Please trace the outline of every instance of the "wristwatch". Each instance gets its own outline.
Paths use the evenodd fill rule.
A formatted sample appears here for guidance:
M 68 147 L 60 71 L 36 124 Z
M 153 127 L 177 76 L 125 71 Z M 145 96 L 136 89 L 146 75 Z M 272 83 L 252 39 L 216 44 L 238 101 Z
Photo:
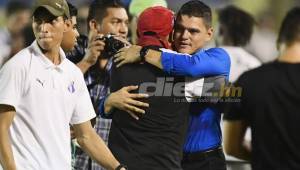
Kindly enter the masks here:
M 150 48 L 146 46 L 144 47 L 142 47 L 141 51 L 140 49 L 140 54 L 141 62 L 145 62 L 145 57 L 147 54 Z
M 122 168 L 126 170 L 128 170 L 127 166 L 122 164 L 119 165 L 119 166 L 114 169 L 117 170 L 121 170 Z

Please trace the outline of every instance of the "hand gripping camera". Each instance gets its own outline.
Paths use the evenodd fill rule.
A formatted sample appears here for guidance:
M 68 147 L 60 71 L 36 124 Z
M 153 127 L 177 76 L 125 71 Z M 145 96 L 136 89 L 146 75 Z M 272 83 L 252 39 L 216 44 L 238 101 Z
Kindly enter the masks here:
M 125 47 L 125 44 L 121 41 L 115 38 L 114 37 L 112 34 L 106 34 L 105 36 L 97 38 L 96 40 L 103 40 L 105 42 L 105 46 L 104 51 L 103 58 L 107 58 L 106 59 L 111 57 L 117 53 L 121 48 Z

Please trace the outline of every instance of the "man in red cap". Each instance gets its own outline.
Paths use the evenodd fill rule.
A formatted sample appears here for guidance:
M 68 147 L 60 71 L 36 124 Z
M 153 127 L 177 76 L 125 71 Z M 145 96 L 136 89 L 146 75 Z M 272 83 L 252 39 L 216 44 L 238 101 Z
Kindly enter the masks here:
M 123 66 L 117 69 L 115 65 L 112 70 L 111 83 L 111 93 L 102 106 L 102 111 L 106 116 L 110 115 L 113 119 L 109 139 L 109 146 L 116 157 L 128 165 L 130 169 L 164 169 L 181 170 L 181 164 L 180 166 L 183 144 L 187 127 L 187 114 L 193 106 L 188 103 L 195 96 L 200 97 L 205 95 L 206 84 L 214 86 L 211 90 L 218 90 L 219 88 L 215 86 L 222 84 L 224 79 L 223 77 L 209 77 L 199 80 L 198 85 L 202 87 L 200 91 L 193 91 L 193 89 L 189 89 L 190 85 L 185 85 L 185 77 L 174 77 L 164 73 L 155 67 L 141 61 L 140 63 Z M 163 50 L 160 48 L 170 48 L 169 37 L 173 27 L 173 13 L 168 9 L 161 7 L 153 7 L 145 10 L 140 16 L 138 22 L 138 36 L 139 34 L 138 44 L 144 47 L 143 49 Z M 122 102 L 122 95 L 117 90 L 130 85 L 138 85 L 138 91 L 134 92 L 147 93 L 150 97 L 146 100 L 141 100 L 137 102 L 129 99 Z M 149 103 L 150 107 L 146 107 L 145 111 L 136 107 L 143 107 L 145 103 Z M 127 102 L 128 108 L 121 108 L 117 105 L 123 105 Z M 141 55 L 145 55 L 146 51 L 141 50 Z M 139 116 L 135 115 L 138 112 L 143 114 Z M 113 111 L 111 113 L 112 108 L 119 108 Z M 124 94 L 130 97 L 131 94 Z M 129 116 L 126 112 L 130 113 Z
M 120 63 L 116 66 L 120 66 L 126 63 L 143 60 L 154 65 L 172 75 L 183 75 L 187 76 L 190 87 L 190 92 L 202 91 L 201 85 L 201 79 L 210 76 L 222 76 L 227 80 L 229 75 L 230 67 L 230 58 L 225 50 L 218 48 L 213 48 L 206 50 L 202 48 L 210 41 L 213 36 L 212 19 L 212 13 L 210 7 L 198 0 L 190 0 L 181 7 L 177 14 L 173 36 L 174 40 L 173 44 L 176 51 L 181 53 L 150 50 L 143 47 L 135 46 L 128 48 L 123 48 L 115 57 L 115 61 Z M 221 102 L 213 104 L 208 103 L 204 100 L 200 100 L 193 105 L 195 109 L 190 109 L 189 125 L 183 150 L 184 154 L 182 164 L 183 169 L 187 170 L 204 169 L 210 170 L 221 169 L 226 169 L 226 165 L 222 148 L 222 136 L 220 128 L 221 115 L 222 111 Z M 211 96 L 224 96 L 224 90 L 210 93 Z
M 135 85 L 139 85 L 139 92 L 145 93 L 154 88 L 153 94 L 145 100 L 151 106 L 144 111 L 148 112 L 144 116 L 140 117 L 138 121 L 123 111 L 115 109 L 112 115 L 112 123 L 109 138 L 109 147 L 113 153 L 119 160 L 124 162 L 130 170 L 144 169 L 142 170 L 159 169 L 165 169 L 180 170 L 181 153 L 185 135 L 188 114 L 181 114 L 188 111 L 188 102 L 179 102 L 175 106 L 173 100 L 185 101 L 184 96 L 176 96 L 164 89 L 162 84 L 175 83 L 183 83 L 185 78 L 169 76 L 158 69 L 148 64 L 142 62 L 136 64 L 126 65 L 118 69 L 113 65 L 111 76 L 111 91 L 114 92 L 126 86 Z M 146 9 L 140 16 L 138 22 L 138 44 L 144 46 L 157 50 L 161 48 L 169 48 L 170 45 L 168 41 L 169 35 L 172 31 L 173 23 L 173 12 L 166 8 L 157 6 Z M 114 96 L 113 92 L 107 99 L 108 106 Z
M 149 8 L 144 11 L 140 16 L 138 20 L 137 26 L 138 38 L 138 44 L 142 46 L 145 46 L 154 45 L 170 49 L 169 36 L 169 34 L 172 32 L 174 23 L 173 13 L 171 11 L 167 10 L 166 11 L 164 7 L 156 6 L 158 7 Z

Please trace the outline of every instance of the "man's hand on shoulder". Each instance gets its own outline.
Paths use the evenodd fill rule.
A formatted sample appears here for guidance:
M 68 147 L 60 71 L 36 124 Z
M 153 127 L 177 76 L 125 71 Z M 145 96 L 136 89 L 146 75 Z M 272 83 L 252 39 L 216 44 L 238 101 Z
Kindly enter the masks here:
M 140 62 L 141 61 L 140 52 L 142 48 L 142 47 L 137 45 L 133 45 L 129 47 L 125 47 L 119 50 L 119 52 L 113 57 L 115 58 L 114 61 L 115 63 L 119 63 L 117 65 L 117 67 L 119 67 L 125 64 L 132 63 Z

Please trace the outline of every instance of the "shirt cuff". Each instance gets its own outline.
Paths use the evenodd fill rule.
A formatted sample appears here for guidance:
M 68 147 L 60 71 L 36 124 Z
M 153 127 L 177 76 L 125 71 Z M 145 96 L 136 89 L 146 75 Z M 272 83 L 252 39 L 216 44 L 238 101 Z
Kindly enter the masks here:
M 97 109 L 98 111 L 96 112 L 100 114 L 96 115 L 99 116 L 99 115 L 103 118 L 108 119 L 112 119 L 112 116 L 113 108 L 110 112 L 106 113 L 105 114 L 105 109 L 104 105 L 105 107 L 105 102 L 108 96 L 105 97 L 101 99 Z

